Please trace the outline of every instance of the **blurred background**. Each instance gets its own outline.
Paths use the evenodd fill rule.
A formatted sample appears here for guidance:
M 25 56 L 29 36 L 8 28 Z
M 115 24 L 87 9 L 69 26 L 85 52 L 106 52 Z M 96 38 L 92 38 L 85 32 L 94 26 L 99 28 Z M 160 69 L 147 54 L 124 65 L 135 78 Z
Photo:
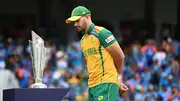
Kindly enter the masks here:
M 2 89 L 13 88 L 28 88 L 33 82 L 32 65 L 28 40 L 31 40 L 31 30 L 33 30 L 45 40 L 45 45 L 48 49 L 48 54 L 44 75 L 43 81 L 48 87 L 55 88 L 71 88 L 71 90 L 62 101 L 87 101 L 88 91 L 87 85 L 88 75 L 84 63 L 79 41 L 82 36 L 72 25 L 67 25 L 64 20 L 70 16 L 73 8 L 79 5 L 83 5 L 91 10 L 93 22 L 97 25 L 102 26 L 112 31 L 126 55 L 125 62 L 123 68 L 123 81 L 130 89 L 127 96 L 123 97 L 119 96 L 118 101 L 180 101 L 180 23 L 180 0 L 1 0 L 0 3 L 0 95 L 2 94 Z M 0 97 L 0 101 L 2 101 L 2 95 Z

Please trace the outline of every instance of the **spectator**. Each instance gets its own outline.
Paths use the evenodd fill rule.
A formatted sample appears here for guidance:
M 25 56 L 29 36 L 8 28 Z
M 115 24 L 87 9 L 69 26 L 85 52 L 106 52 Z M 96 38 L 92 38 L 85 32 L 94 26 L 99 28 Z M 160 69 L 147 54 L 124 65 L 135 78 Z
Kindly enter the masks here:
M 0 101 L 3 101 L 2 97 L 4 96 L 2 94 L 4 93 L 2 93 L 4 89 L 17 88 L 19 88 L 19 85 L 17 80 L 13 72 L 7 69 L 5 69 L 6 65 L 4 62 L 0 62 Z
M 0 42 L 0 62 L 5 63 L 6 53 L 6 51 L 4 47 L 3 43 Z
M 147 39 L 147 43 L 141 48 L 141 51 L 145 53 L 148 61 L 148 64 L 151 65 L 152 64 L 152 60 L 155 52 L 156 54 L 157 50 L 157 47 L 153 44 L 153 40 L 149 39 L 148 41 Z
M 145 96 L 144 95 L 144 90 L 142 86 L 143 85 L 137 85 L 136 90 L 137 88 L 137 92 L 135 94 L 135 101 L 143 101 Z
M 68 63 L 66 59 L 65 58 L 65 53 L 62 51 L 58 51 L 56 54 L 57 68 L 58 69 L 68 69 Z

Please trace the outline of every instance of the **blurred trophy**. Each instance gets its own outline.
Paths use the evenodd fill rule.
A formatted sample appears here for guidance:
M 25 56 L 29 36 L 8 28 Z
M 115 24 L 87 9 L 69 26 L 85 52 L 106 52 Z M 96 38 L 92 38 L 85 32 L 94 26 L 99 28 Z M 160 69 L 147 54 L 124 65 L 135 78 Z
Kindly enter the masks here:
M 40 37 L 33 31 L 31 32 L 32 36 L 32 40 L 33 41 L 29 40 L 29 44 L 31 49 L 31 53 L 30 51 L 32 61 L 33 69 L 33 74 L 35 82 L 35 83 L 30 86 L 30 88 L 47 88 L 47 86 L 46 85 L 42 83 L 43 77 L 43 73 L 45 66 L 46 52 L 46 48 L 44 46 L 44 40 Z

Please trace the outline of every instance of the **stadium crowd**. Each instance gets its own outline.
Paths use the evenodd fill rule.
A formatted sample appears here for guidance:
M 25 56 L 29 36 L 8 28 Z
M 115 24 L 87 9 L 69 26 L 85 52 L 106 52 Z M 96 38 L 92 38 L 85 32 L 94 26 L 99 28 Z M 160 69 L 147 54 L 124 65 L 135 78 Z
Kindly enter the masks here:
M 171 38 L 166 39 L 168 40 L 164 40 L 160 43 L 159 43 L 152 39 L 148 39 L 145 44 L 141 44 L 140 42 L 136 41 L 127 47 L 123 47 L 123 50 L 126 56 L 123 68 L 123 81 L 131 89 L 127 94 L 123 96 L 119 96 L 118 101 L 180 101 L 180 57 L 179 59 L 180 52 L 180 42 Z M 83 55 L 81 51 L 79 41 L 74 41 L 70 43 L 67 47 L 61 47 L 60 45 L 56 44 L 51 40 L 46 40 L 45 45 L 47 48 L 47 53 L 46 57 L 47 59 L 46 66 L 44 72 L 44 76 L 43 81 L 48 87 L 55 88 L 71 88 L 71 90 L 62 101 L 87 101 L 88 93 L 88 89 L 87 85 L 88 75 L 86 68 L 83 61 Z M 7 40 L 1 39 L 0 44 L 0 71 L 6 69 L 10 71 L 14 74 L 20 88 L 28 88 L 33 82 L 33 77 L 32 64 L 30 54 L 30 47 L 28 41 L 24 42 L 18 39 L 7 38 Z M 11 82 L 11 80 L 8 81 Z

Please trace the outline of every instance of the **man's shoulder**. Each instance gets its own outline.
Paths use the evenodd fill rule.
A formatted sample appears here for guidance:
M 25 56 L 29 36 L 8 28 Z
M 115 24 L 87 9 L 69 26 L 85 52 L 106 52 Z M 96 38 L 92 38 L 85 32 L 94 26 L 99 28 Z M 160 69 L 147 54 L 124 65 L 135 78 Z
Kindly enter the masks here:
M 106 28 L 102 27 L 103 26 L 95 26 L 93 30 L 94 31 L 98 33 L 99 33 Z
M 111 31 L 110 31 L 104 27 L 100 26 L 95 26 L 93 30 L 94 33 L 98 35 L 101 33 L 111 33 Z

